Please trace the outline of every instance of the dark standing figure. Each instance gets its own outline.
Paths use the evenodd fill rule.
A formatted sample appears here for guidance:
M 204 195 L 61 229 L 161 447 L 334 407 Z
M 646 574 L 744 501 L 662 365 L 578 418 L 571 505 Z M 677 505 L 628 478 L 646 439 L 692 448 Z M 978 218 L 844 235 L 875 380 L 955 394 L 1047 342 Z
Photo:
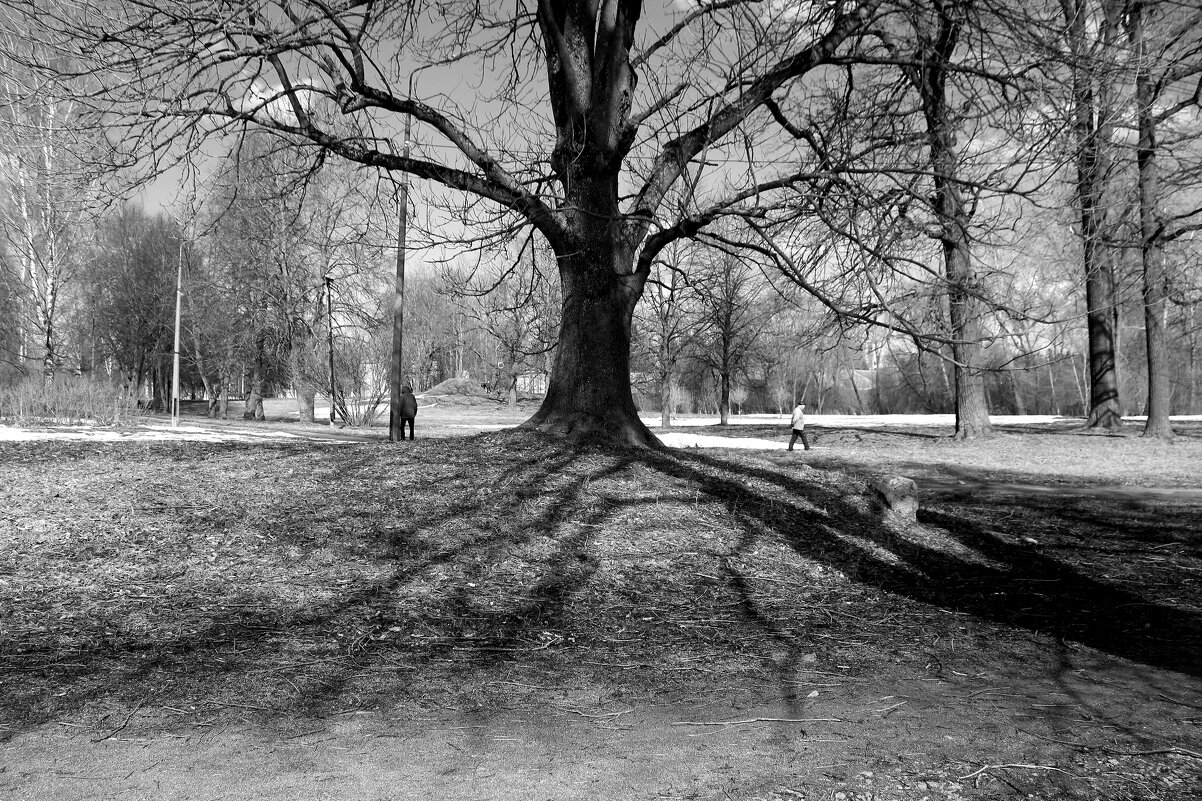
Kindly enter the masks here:
M 794 450 L 794 445 L 799 437 L 802 442 L 805 450 L 809 450 L 811 447 L 805 431 L 805 420 L 804 415 L 805 403 L 799 403 L 793 410 L 791 419 L 792 435 L 788 447 L 789 452 Z
M 404 439 L 405 427 L 407 423 L 408 426 L 410 440 L 414 439 L 414 423 L 417 412 L 417 402 L 410 386 L 403 386 L 401 389 L 400 406 L 400 412 L 401 424 L 400 433 L 401 439 Z

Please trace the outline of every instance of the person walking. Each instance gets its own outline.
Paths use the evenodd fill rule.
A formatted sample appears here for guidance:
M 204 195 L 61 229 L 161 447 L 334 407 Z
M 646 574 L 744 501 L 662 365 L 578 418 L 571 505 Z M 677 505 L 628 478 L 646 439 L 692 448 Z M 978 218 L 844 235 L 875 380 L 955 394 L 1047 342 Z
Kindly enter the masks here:
M 809 450 L 811 446 L 805 431 L 804 403 L 799 403 L 792 411 L 791 423 L 792 433 L 788 448 L 789 451 L 794 450 L 794 445 L 800 437 L 805 450 Z
M 400 400 L 400 437 L 403 441 L 404 437 L 406 424 L 408 425 L 409 435 L 410 440 L 414 440 L 414 423 L 417 412 L 417 401 L 410 386 L 402 386 Z

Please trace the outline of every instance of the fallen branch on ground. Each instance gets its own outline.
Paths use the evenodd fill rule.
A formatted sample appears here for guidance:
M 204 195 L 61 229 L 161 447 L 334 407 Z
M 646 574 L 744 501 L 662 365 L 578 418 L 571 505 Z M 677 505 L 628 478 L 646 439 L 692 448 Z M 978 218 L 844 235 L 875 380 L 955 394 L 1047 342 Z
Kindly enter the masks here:
M 686 721 L 674 722 L 670 725 L 679 726 L 730 726 L 767 722 L 784 723 L 804 723 L 827 722 L 844 722 L 840 719 L 827 718 L 793 719 L 758 717 L 752 719 L 728 721 Z
M 995 769 L 1025 769 L 1036 770 L 1057 771 L 1072 776 L 1068 771 L 1054 766 L 1037 765 L 1014 763 L 1006 763 L 1008 764 L 986 765 L 976 771 L 964 776 L 958 777 L 957 781 L 963 781 L 979 776 L 987 771 Z

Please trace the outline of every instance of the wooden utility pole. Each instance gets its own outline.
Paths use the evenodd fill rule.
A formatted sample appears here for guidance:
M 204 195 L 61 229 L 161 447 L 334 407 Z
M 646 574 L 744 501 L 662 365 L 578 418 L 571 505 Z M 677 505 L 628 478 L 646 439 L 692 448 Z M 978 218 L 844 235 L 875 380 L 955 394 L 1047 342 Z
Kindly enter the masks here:
M 407 241 L 407 222 L 409 182 L 407 173 L 402 172 L 399 194 L 399 225 L 396 276 L 393 309 L 393 334 L 391 360 L 390 391 L 389 438 L 392 443 L 403 439 L 401 415 L 401 394 L 403 363 L 402 356 L 403 336 L 405 261 Z M 410 152 L 411 115 L 405 115 L 403 158 L 407 160 Z M 410 92 L 412 96 L 412 78 Z
M 324 278 L 326 284 L 327 300 L 327 319 L 329 354 L 330 394 L 330 409 L 329 418 L 331 427 L 335 427 L 336 391 L 336 385 L 333 318 L 332 293 L 333 280 L 332 275 L 327 274 Z
M 182 291 L 182 271 L 185 242 L 181 239 L 178 259 L 175 314 L 174 325 L 173 366 L 173 377 L 171 403 L 171 424 L 174 428 L 179 425 L 180 411 L 180 338 Z

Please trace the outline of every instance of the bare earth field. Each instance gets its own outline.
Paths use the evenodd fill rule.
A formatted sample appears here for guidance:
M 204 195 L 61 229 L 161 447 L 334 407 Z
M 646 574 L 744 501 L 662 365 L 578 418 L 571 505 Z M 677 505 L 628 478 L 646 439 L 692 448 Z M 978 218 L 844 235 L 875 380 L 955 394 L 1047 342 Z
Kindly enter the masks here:
M 681 445 L 721 437 L 743 440 L 739 449 L 572 450 L 532 434 L 475 431 L 521 420 L 500 406 L 443 404 L 419 413 L 417 441 L 389 447 L 379 435 L 286 422 L 186 421 L 182 431 L 55 432 L 0 447 L 0 799 L 742 799 L 864 801 L 964 799 L 1198 799 L 1202 790 L 1202 423 L 1181 422 L 1174 443 L 1144 442 L 1135 423 L 1120 437 L 1084 433 L 1071 421 L 1011 422 L 989 442 L 953 443 L 939 424 L 811 419 L 818 447 L 789 454 L 782 422 L 672 428 Z M 913 523 L 882 508 L 869 483 L 878 474 L 903 474 L 919 482 L 921 507 Z

